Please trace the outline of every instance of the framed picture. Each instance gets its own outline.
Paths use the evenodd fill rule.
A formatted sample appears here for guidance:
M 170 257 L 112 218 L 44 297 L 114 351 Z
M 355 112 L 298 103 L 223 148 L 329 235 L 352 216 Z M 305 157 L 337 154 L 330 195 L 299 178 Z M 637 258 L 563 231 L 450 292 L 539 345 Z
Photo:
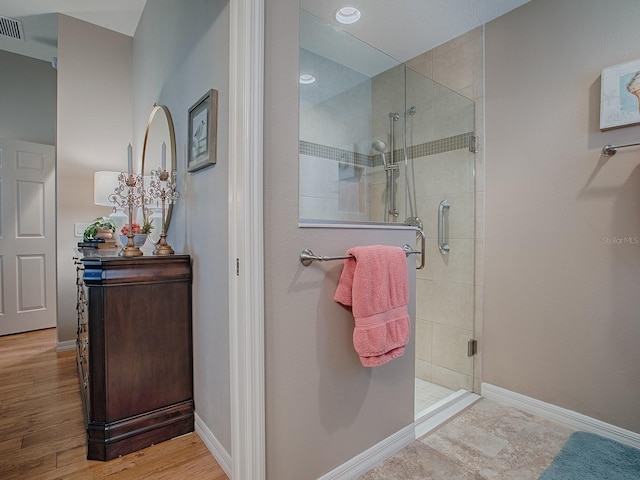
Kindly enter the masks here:
M 217 137 L 217 114 L 218 94 L 217 90 L 211 89 L 190 108 L 188 114 L 187 171 L 194 172 L 208 166 L 216 163 Z
M 605 130 L 619 127 L 640 124 L 640 59 L 630 62 L 603 69 L 601 77 L 600 129 Z

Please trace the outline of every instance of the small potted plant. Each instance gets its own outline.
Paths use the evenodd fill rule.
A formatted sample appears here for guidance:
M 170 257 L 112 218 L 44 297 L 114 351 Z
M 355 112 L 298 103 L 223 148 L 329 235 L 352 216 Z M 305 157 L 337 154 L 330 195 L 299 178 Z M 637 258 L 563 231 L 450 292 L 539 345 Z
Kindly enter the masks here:
M 83 232 L 83 240 L 85 241 L 97 239 L 111 239 L 116 229 L 116 226 L 113 220 L 108 217 L 98 217 L 90 223 Z
M 150 234 L 154 227 L 153 222 L 153 220 L 150 221 L 146 218 L 145 217 L 142 227 L 142 233 L 146 234 L 146 235 Z

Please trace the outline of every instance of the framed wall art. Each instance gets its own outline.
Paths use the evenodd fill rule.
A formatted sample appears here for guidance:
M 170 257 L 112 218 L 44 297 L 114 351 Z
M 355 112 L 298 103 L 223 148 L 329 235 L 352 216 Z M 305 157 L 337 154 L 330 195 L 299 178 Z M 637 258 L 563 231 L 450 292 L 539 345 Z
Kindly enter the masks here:
M 605 130 L 619 127 L 640 124 L 640 59 L 629 62 L 602 69 L 601 83 L 600 129 Z
M 217 117 L 218 91 L 212 88 L 189 109 L 188 114 L 187 171 L 194 172 L 216 163 L 217 139 Z

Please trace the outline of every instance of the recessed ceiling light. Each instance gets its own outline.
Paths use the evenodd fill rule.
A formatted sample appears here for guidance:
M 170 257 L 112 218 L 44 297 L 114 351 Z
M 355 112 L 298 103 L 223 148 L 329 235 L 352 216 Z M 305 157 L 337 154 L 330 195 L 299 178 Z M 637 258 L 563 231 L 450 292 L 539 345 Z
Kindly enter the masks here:
M 343 24 L 352 24 L 358 21 L 361 16 L 361 12 L 355 7 L 351 6 L 343 7 L 336 11 L 335 16 L 337 21 Z
M 315 82 L 317 80 L 316 79 L 313 75 L 309 74 L 301 74 L 299 78 L 299 82 L 302 84 L 310 84 Z

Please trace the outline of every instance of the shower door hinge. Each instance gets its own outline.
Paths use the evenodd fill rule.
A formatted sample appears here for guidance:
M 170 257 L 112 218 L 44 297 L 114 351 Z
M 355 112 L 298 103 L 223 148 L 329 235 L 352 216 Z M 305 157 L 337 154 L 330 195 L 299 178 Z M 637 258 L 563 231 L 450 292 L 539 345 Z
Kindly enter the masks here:
M 471 338 L 468 342 L 468 349 L 467 353 L 468 357 L 471 357 L 477 354 L 477 340 Z
M 476 136 L 470 135 L 469 138 L 469 151 L 472 153 L 477 153 L 478 151 L 477 147 L 478 137 Z

